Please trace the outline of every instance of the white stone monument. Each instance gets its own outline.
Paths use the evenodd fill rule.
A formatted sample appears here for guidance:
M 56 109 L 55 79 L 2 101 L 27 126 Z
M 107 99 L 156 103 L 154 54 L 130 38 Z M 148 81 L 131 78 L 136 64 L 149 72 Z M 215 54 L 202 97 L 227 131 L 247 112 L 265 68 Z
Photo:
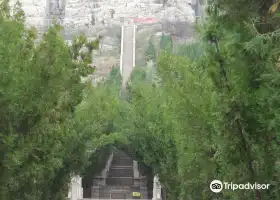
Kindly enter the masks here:
M 73 176 L 71 180 L 70 187 L 68 194 L 68 198 L 71 200 L 82 200 L 83 198 L 83 193 L 82 182 L 82 178 L 79 176 Z
M 152 200 L 161 200 L 161 185 L 159 181 L 157 174 L 154 178 L 153 189 L 153 196 Z

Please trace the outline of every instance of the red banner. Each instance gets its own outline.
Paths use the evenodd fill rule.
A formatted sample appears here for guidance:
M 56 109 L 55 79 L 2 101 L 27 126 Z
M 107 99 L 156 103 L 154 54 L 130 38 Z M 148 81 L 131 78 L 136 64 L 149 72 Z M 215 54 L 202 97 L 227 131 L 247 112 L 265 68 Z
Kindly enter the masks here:
M 133 18 L 133 22 L 136 23 L 153 23 L 157 22 L 157 19 L 155 18 Z

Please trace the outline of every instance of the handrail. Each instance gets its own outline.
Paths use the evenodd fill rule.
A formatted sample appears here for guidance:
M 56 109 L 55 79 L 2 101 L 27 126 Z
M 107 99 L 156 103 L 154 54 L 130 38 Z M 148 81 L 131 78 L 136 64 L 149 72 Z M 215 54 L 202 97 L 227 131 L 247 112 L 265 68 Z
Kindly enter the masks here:
M 107 178 L 108 176 L 108 175 L 111 165 L 113 158 L 113 153 L 111 153 L 109 157 L 105 167 L 102 172 L 102 177 Z

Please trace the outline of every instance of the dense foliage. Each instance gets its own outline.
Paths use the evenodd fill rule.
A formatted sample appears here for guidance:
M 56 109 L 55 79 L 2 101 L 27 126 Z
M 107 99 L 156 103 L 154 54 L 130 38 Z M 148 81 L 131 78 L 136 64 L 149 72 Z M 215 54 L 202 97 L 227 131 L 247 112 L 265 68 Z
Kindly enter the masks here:
M 159 175 L 161 181 L 168 193 L 168 199 L 233 199 L 280 199 L 279 170 L 279 114 L 278 95 L 279 65 L 279 15 L 268 14 L 269 8 L 273 5 L 273 1 L 232 1 L 228 0 L 218 1 L 208 1 L 208 19 L 201 29 L 199 41 L 179 47 L 175 55 L 170 54 L 171 43 L 163 36 L 161 40 L 161 49 L 165 50 L 157 60 L 156 70 L 149 70 L 149 67 L 135 69 L 128 85 L 129 97 L 125 106 L 126 111 L 118 125 L 121 132 L 127 136 L 130 142 L 130 149 L 147 165 L 153 168 L 154 173 Z M 253 183 L 270 184 L 269 190 L 225 190 L 217 195 L 209 190 L 209 184 L 214 179 L 236 183 Z M 150 77 L 151 71 L 155 74 L 158 84 L 154 84 Z
M 172 49 L 173 47 L 171 35 L 165 35 L 163 32 L 160 38 L 159 48 L 162 50 L 169 52 L 172 52 Z
M 94 69 L 87 66 L 92 62 L 92 51 L 99 47 L 99 40 L 90 41 L 83 35 L 74 38 L 71 47 L 67 45 L 60 34 L 61 27 L 55 24 L 40 38 L 36 38 L 37 34 L 35 28 L 28 28 L 24 26 L 24 14 L 19 4 L 16 5 L 11 16 L 9 12 L 8 1 L 2 1 L 0 5 L 0 103 L 1 110 L 0 125 L 0 200 L 62 200 L 67 196 L 70 177 L 74 174 L 82 174 L 90 166 L 100 162 L 95 159 L 97 154 L 106 146 L 119 139 L 119 134 L 111 134 L 109 120 L 113 118 L 116 111 L 118 98 L 116 94 L 117 87 L 120 81 L 114 82 L 109 78 L 108 83 L 102 83 L 94 88 L 87 83 L 82 83 L 80 78 L 92 73 Z M 119 76 L 119 72 L 115 72 L 115 77 Z
M 253 2 L 242 0 L 210 0 L 208 8 L 208 19 L 202 27 L 197 42 L 180 46 L 174 51 L 170 36 L 162 36 L 160 43 L 160 56 L 149 60 L 147 67 L 135 68 L 128 83 L 126 96 L 120 101 L 119 94 L 121 79 L 118 69 L 114 69 L 108 79 L 93 87 L 80 82 L 80 77 L 90 73 L 87 64 L 91 62 L 91 51 L 98 47 L 98 41 L 89 42 L 83 35 L 75 39 L 69 48 L 60 36 L 58 26 L 51 27 L 38 44 L 34 44 L 36 34 L 34 30 L 25 28 L 23 24 L 23 16 L 19 8 L 13 17 L 7 14 L 7 6 L 2 4 L 0 16 L 0 85 L 1 127 L 0 199 L 15 200 L 63 199 L 67 191 L 67 184 L 72 173 L 95 174 L 104 164 L 114 142 L 117 147 L 126 151 L 158 175 L 166 191 L 169 200 L 177 199 L 186 200 L 244 200 L 250 199 L 263 200 L 280 199 L 279 170 L 280 111 L 279 106 L 279 48 L 280 44 L 278 2 L 258 0 Z M 269 190 L 224 190 L 218 194 L 211 192 L 209 186 L 213 179 L 236 183 L 253 183 L 270 184 Z M 148 53 L 153 55 L 154 49 L 152 45 Z M 83 47 L 87 47 L 87 51 L 79 51 Z
M 157 59 L 156 58 L 156 49 L 154 43 L 153 45 L 152 36 L 149 40 L 147 50 L 146 48 L 145 53 L 146 61 L 153 60 Z

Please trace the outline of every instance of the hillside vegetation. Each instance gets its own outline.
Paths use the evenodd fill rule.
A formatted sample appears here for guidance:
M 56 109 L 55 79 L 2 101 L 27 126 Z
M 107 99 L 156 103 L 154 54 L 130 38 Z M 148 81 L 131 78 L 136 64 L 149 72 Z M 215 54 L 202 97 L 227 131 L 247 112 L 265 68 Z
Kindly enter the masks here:
M 210 0 L 208 8 L 208 17 L 204 24 L 199 27 L 199 35 L 196 42 L 177 47 L 176 51 L 172 51 L 171 40 L 162 37 L 160 54 L 155 54 L 156 48 L 151 44 L 146 52 L 149 63 L 147 67 L 135 67 L 127 86 L 126 97 L 119 98 L 121 79 L 118 69 L 114 69 L 106 79 L 94 87 L 87 83 L 82 83 L 80 78 L 95 72 L 87 65 L 92 62 L 91 54 L 94 49 L 98 48 L 99 40 L 90 42 L 82 35 L 73 39 L 72 46 L 67 46 L 59 33 L 60 27 L 56 25 L 49 29 L 37 45 L 34 45 L 36 30 L 24 28 L 24 16 L 18 4 L 14 13 L 11 17 L 5 0 L 1 3 L 0 12 L 0 150 L 1 154 L 0 171 L 0 200 L 63 200 L 67 195 L 70 176 L 76 174 L 89 177 L 101 170 L 113 146 L 124 149 L 142 164 L 152 169 L 154 174 L 158 174 L 167 196 L 167 200 L 280 200 L 279 170 L 280 118 L 280 98 L 279 49 L 280 45 L 278 3 L 274 5 L 272 1 L 257 0 L 253 3 L 243 0 Z M 269 190 L 223 190 L 219 195 L 210 191 L 209 184 L 214 179 L 236 183 L 251 183 L 270 184 Z M 84 46 L 87 51 L 79 51 Z

